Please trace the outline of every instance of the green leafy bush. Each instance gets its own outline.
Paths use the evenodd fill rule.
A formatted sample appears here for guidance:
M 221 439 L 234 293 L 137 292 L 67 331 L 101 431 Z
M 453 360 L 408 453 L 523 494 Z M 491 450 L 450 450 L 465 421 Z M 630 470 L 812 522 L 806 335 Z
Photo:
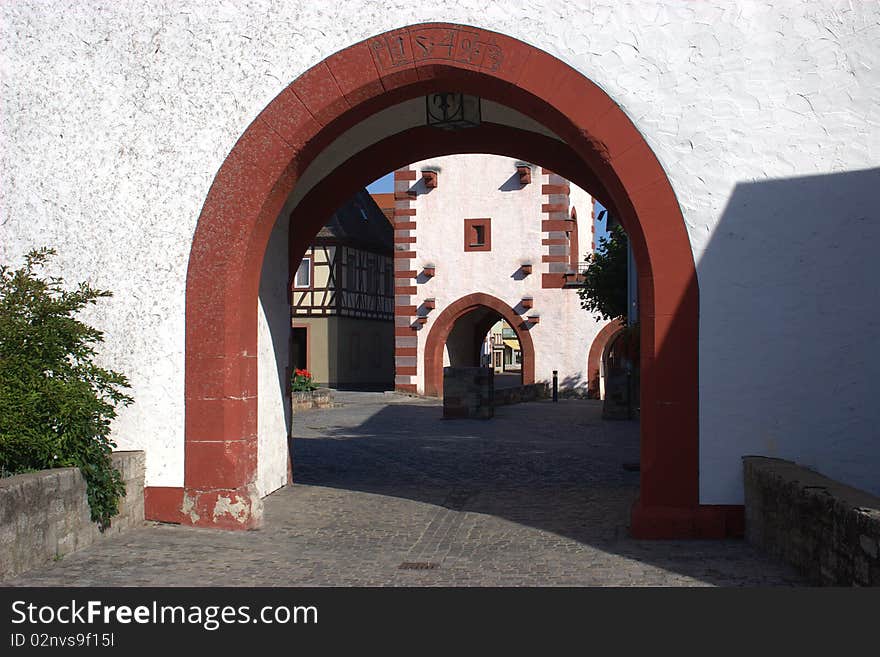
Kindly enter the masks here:
M 619 319 L 625 323 L 627 318 L 627 235 L 620 226 L 615 226 L 610 232 L 608 238 L 601 237 L 595 252 L 587 255 L 588 268 L 585 272 L 582 286 L 578 291 L 582 308 L 606 320 Z
M 23 267 L 15 270 L 0 264 L 0 470 L 6 475 L 56 467 L 79 466 L 86 481 L 92 520 L 104 531 L 109 525 L 126 490 L 120 474 L 112 465 L 110 456 L 114 445 L 109 436 L 111 420 L 116 417 L 116 406 L 134 401 L 122 391 L 130 386 L 125 375 L 99 367 L 93 362 L 96 344 L 103 341 L 103 333 L 74 318 L 82 308 L 112 294 L 81 282 L 76 290 L 64 291 L 60 277 L 41 278 L 37 273 L 56 251 L 45 248 L 27 253 Z

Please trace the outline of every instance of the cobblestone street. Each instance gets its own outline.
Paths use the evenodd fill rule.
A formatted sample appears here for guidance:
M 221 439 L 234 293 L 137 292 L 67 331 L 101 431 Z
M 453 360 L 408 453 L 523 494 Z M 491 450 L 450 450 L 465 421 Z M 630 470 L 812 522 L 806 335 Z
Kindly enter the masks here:
M 17 586 L 387 586 L 791 586 L 805 583 L 793 570 L 760 554 L 743 541 L 635 541 L 628 537 L 628 511 L 638 492 L 639 474 L 622 466 L 639 461 L 638 426 L 633 422 L 602 422 L 600 402 L 571 400 L 498 407 L 494 420 L 442 420 L 438 402 L 380 393 L 337 393 L 341 406 L 294 416 L 294 484 L 267 497 L 264 528 L 251 532 L 227 532 L 154 524 L 109 539 L 3 584 Z

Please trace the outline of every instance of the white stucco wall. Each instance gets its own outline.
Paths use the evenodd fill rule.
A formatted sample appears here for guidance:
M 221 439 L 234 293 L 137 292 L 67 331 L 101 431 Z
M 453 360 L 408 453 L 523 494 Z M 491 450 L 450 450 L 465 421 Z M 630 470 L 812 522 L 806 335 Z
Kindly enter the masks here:
M 57 270 L 71 282 L 86 278 L 116 293 L 92 315 L 106 334 L 104 361 L 130 375 L 136 404 L 123 410 L 113 428 L 120 449 L 146 448 L 148 486 L 180 486 L 183 479 L 183 375 L 185 275 L 194 227 L 213 177 L 238 136 L 279 91 L 306 69 L 341 48 L 387 29 L 432 19 L 495 29 L 534 45 L 563 60 L 605 89 L 632 119 L 664 168 L 682 207 L 698 270 L 700 289 L 700 368 L 701 502 L 741 502 L 739 455 L 773 453 L 806 462 L 847 482 L 880 494 L 880 448 L 875 438 L 880 406 L 868 397 L 878 378 L 870 347 L 879 325 L 876 298 L 877 172 L 851 173 L 876 167 L 880 153 L 880 4 L 864 2 L 695 3 L 598 0 L 589 3 L 440 1 L 432 3 L 197 2 L 182 4 L 171 0 L 60 3 L 20 0 L 0 5 L 0 260 L 16 264 L 26 249 L 48 243 L 58 248 Z
M 416 223 L 413 268 L 420 273 L 427 264 L 436 265 L 436 275 L 417 284 L 418 293 L 409 303 L 418 306 L 433 296 L 437 307 L 428 314 L 428 322 L 418 332 L 418 370 L 415 381 L 419 391 L 424 392 L 424 354 L 427 338 L 436 320 L 446 307 L 465 296 L 477 292 L 491 295 L 512 308 L 517 308 L 525 295 L 533 297 L 533 308 L 519 310 L 522 317 L 537 313 L 541 321 L 528 330 L 535 347 L 535 381 L 552 381 L 552 371 L 557 369 L 560 386 L 587 390 L 587 354 L 594 338 L 605 322 L 596 320 L 580 307 L 580 302 L 575 289 L 546 289 L 541 287 L 542 274 L 549 272 L 549 265 L 541 261 L 548 248 L 542 245 L 542 221 L 548 217 L 540 211 L 547 198 L 540 189 L 549 179 L 535 166 L 530 185 L 520 186 L 516 171 L 517 159 L 490 155 L 456 155 L 423 160 L 409 165 L 412 170 L 440 169 L 437 188 L 417 195 L 409 206 L 416 211 Z M 465 219 L 491 219 L 491 251 L 464 251 Z M 532 274 L 523 277 L 518 272 L 523 262 L 533 263 Z M 571 184 L 583 205 L 588 205 L 589 194 Z
M 288 293 L 289 257 L 288 252 L 289 222 L 279 220 L 273 229 L 265 255 L 261 275 L 259 296 L 257 345 L 258 363 L 257 413 L 258 427 L 258 458 L 257 489 L 260 495 L 267 495 L 287 483 L 288 445 L 292 416 L 287 381 L 289 375 L 291 327 Z

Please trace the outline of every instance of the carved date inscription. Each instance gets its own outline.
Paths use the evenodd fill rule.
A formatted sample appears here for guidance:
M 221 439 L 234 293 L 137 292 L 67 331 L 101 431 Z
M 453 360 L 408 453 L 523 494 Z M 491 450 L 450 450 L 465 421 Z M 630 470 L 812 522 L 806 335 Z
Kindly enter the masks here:
M 503 62 L 503 52 L 490 36 L 488 40 L 481 40 L 479 32 L 457 29 L 425 28 L 390 34 L 374 40 L 371 44 L 372 53 L 380 69 L 388 70 L 429 60 L 442 60 L 460 62 L 493 72 L 499 70 Z

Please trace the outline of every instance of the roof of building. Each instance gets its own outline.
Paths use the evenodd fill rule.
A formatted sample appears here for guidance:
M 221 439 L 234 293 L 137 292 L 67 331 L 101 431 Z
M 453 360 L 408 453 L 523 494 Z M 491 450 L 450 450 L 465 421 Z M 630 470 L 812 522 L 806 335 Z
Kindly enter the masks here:
M 389 223 L 393 224 L 393 213 L 395 205 L 394 193 L 372 193 L 371 196 L 388 219 Z
M 316 243 L 331 241 L 368 250 L 391 254 L 393 250 L 393 228 L 380 208 L 366 190 L 361 190 L 340 207 L 320 230 L 315 239 Z

